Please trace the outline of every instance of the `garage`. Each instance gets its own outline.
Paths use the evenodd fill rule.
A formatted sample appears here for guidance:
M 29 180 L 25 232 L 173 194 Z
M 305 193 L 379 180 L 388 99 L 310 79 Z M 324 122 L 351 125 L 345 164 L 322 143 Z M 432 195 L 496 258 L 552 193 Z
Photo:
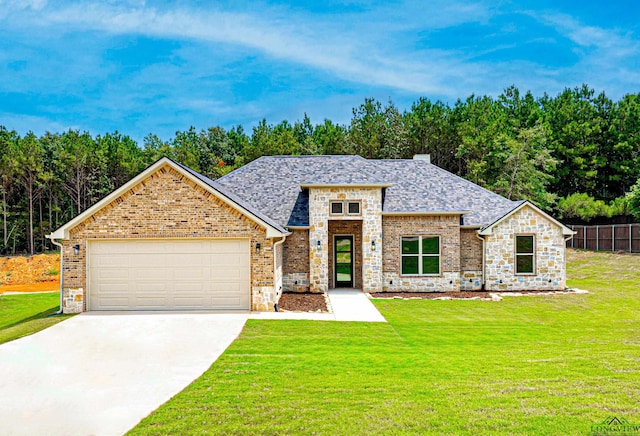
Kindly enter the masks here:
M 87 310 L 105 310 L 249 310 L 251 301 L 251 287 L 250 239 L 159 239 L 87 240 L 87 274 L 88 289 Z

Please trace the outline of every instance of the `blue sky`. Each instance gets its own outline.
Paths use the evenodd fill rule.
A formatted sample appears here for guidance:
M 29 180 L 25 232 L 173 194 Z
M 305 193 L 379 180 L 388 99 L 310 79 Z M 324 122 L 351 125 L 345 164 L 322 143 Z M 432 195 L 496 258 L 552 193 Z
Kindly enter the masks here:
M 165 140 L 192 125 L 199 129 L 217 125 L 227 128 L 240 124 L 249 130 L 265 117 L 269 123 L 300 120 L 306 111 L 315 124 L 327 118 L 339 123 L 349 123 L 352 109 L 370 96 L 385 102 L 390 98 L 403 111 L 421 96 L 452 103 L 473 94 L 497 96 L 511 83 L 540 97 L 544 92 L 554 95 L 566 88 L 586 83 L 614 99 L 640 91 L 640 1 L 468 1 L 464 0 L 406 1 L 325 1 L 309 2 L 183 1 L 163 2 L 100 0 L 91 1 L 0 0 L 0 124 L 23 134 L 30 130 L 38 134 L 74 129 L 99 134 L 117 130 L 139 141 L 151 131 Z

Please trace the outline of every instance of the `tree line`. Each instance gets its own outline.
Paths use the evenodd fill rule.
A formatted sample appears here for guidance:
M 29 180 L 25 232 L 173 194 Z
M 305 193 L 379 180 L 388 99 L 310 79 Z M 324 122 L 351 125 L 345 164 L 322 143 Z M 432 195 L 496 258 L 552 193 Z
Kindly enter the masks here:
M 616 102 L 584 85 L 566 90 L 553 97 L 546 94 L 536 99 L 529 91 L 523 94 L 513 85 L 496 98 L 472 95 L 452 104 L 420 98 L 407 110 L 401 112 L 391 100 L 385 103 L 369 98 L 352 111 L 351 123 L 344 125 L 327 120 L 314 125 L 306 114 L 301 121 L 270 124 L 264 119 L 248 133 L 240 126 L 228 129 L 218 126 L 198 131 L 194 127 L 178 132 L 169 141 L 150 133 L 140 144 L 118 131 L 97 136 L 74 130 L 37 136 L 30 132 L 23 136 L 0 125 L 0 190 L 2 194 L 2 253 L 39 252 L 53 248 L 44 236 L 83 211 L 164 155 L 215 179 L 263 155 L 357 154 L 372 159 L 410 158 L 416 154 L 430 154 L 432 163 L 511 199 L 527 199 L 563 219 L 579 218 L 587 220 L 595 216 L 627 215 L 639 209 L 640 197 L 640 94 L 627 94 Z

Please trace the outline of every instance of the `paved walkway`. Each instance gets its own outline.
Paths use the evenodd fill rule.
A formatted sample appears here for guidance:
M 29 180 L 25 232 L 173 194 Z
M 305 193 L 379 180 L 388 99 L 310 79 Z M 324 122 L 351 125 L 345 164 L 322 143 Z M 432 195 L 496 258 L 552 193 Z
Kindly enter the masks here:
M 353 289 L 335 289 L 328 292 L 329 299 L 336 321 L 355 321 L 378 322 L 386 322 L 386 320 L 380 313 L 374 305 L 369 299 L 361 290 Z
M 73 317 L 31 336 L 0 345 L 0 435 L 120 435 L 132 428 L 143 418 L 201 375 L 237 337 L 244 325 L 249 314 L 191 313 L 103 313 L 90 312 Z
M 353 289 L 336 289 L 329 290 L 328 294 L 331 313 L 282 312 L 253 312 L 250 316 L 251 319 L 290 319 L 313 320 L 340 321 L 387 322 L 369 299 L 361 290 Z

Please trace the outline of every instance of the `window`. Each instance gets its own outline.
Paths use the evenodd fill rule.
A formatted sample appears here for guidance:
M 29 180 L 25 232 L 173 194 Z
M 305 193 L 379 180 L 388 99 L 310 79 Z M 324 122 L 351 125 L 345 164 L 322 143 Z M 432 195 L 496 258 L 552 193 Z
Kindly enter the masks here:
M 534 274 L 534 249 L 535 243 L 533 235 L 516 235 L 516 274 Z
M 360 203 L 358 202 L 348 202 L 348 215 L 360 215 Z
M 330 215 L 345 215 L 345 213 L 350 216 L 362 214 L 361 213 L 360 201 L 330 201 Z
M 440 241 L 439 236 L 405 236 L 401 238 L 401 275 L 440 275 Z
M 332 215 L 342 215 L 343 213 L 343 202 L 339 201 L 335 201 L 330 203 L 330 210 Z

